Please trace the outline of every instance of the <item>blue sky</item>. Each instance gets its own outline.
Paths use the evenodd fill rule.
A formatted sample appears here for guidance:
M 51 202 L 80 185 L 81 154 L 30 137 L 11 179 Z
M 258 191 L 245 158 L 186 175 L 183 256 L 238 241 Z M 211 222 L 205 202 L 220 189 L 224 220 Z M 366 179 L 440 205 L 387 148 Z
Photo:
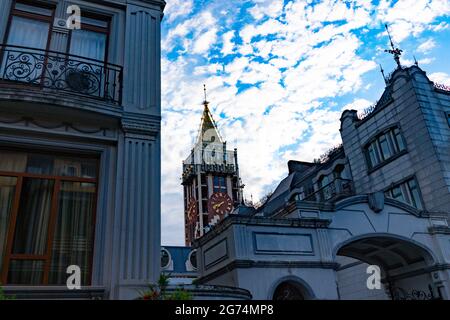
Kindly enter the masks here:
M 414 55 L 432 80 L 450 85 L 450 0 L 409 0 L 387 1 L 354 0 L 350 1 L 334 0 L 168 0 L 162 25 L 162 105 L 163 111 L 162 150 L 162 244 L 167 245 L 184 245 L 183 195 L 180 177 L 182 160 L 187 157 L 197 132 L 202 111 L 203 83 L 207 85 L 211 109 L 222 135 L 230 148 L 237 147 L 242 179 L 246 186 L 243 194 L 255 201 L 276 187 L 278 181 L 287 175 L 287 160 L 292 159 L 311 161 L 329 148 L 340 143 L 339 118 L 344 109 L 352 108 L 361 111 L 373 104 L 380 97 L 384 87 L 378 64 L 388 73 L 394 69 L 395 63 L 391 56 L 383 51 L 390 46 L 383 24 L 388 22 L 395 44 L 404 50 L 401 64 L 412 65 Z

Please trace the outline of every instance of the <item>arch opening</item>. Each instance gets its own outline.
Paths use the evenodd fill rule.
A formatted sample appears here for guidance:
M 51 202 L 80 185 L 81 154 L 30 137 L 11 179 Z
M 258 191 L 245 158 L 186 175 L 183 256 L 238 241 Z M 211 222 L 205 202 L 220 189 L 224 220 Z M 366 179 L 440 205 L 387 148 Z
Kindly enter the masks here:
M 273 292 L 272 296 L 272 300 L 306 300 L 311 299 L 311 295 L 307 288 L 303 284 L 298 281 L 294 279 L 284 279 L 277 284 Z
M 381 299 L 404 300 L 428 300 L 441 298 L 439 290 L 434 284 L 429 267 L 434 266 L 434 259 L 426 248 L 413 241 L 386 235 L 373 235 L 347 242 L 336 251 L 336 261 L 341 265 L 337 271 L 338 287 L 342 299 Z M 381 274 L 376 274 L 379 269 Z

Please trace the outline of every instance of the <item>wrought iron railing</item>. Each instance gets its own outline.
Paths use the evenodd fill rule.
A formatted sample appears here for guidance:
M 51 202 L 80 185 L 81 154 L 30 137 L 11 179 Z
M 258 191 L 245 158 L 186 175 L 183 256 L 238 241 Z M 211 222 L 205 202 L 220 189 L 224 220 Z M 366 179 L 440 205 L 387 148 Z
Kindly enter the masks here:
M 434 83 L 434 87 L 437 89 L 445 91 L 450 92 L 450 86 L 448 85 L 438 83 Z
M 0 81 L 31 85 L 38 87 L 58 90 L 96 98 L 117 104 L 121 104 L 122 94 L 122 81 L 123 69 L 121 66 L 108 63 L 101 61 L 65 53 L 8 45 L 0 45 Z
M 307 195 L 303 200 L 306 201 L 310 201 L 321 202 L 328 201 L 333 199 L 337 199 L 338 197 L 349 196 L 353 194 L 352 180 L 339 178 L 333 179 L 333 181 L 314 192 Z

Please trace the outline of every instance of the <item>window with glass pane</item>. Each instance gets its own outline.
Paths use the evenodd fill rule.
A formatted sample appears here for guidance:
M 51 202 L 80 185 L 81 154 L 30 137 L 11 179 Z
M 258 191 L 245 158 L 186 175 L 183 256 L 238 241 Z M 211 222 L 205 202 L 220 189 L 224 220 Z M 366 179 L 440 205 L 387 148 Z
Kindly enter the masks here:
M 53 193 L 54 180 L 30 178 L 24 178 L 21 193 L 20 204 L 15 228 L 12 253 L 17 254 L 43 255 L 46 254 L 48 230 Z
M 69 51 L 70 54 L 101 61 L 105 61 L 107 57 L 106 58 L 109 28 L 109 23 L 107 18 L 99 19 L 84 15 L 83 14 L 81 29 L 75 29 L 71 31 Z
M 411 178 L 406 181 L 401 183 L 386 191 L 385 194 L 388 197 L 408 204 L 419 209 L 423 209 L 419 188 L 415 179 L 416 178 Z
M 107 35 L 103 33 L 94 32 L 89 30 L 80 29 L 78 30 L 73 30 L 71 35 L 70 50 L 70 54 L 92 59 L 103 61 L 105 60 L 106 47 L 107 39 Z
M 221 176 L 214 176 L 213 179 L 213 192 L 222 192 L 226 193 L 227 192 L 226 179 L 225 177 Z
M 46 49 L 50 27 L 50 23 L 44 21 L 36 20 L 19 16 L 13 16 L 11 22 L 9 34 L 7 40 L 8 45 L 22 46 L 35 49 Z
M 405 145 L 399 129 L 400 128 L 395 127 L 390 129 L 375 137 L 371 143 L 365 148 L 369 169 L 388 160 L 405 149 Z
M 82 285 L 88 285 L 90 280 L 93 244 L 96 191 L 97 181 L 97 159 L 63 156 L 7 150 L 0 150 L 0 237 L 1 277 L 0 282 L 8 284 L 27 284 L 31 285 L 44 284 L 64 285 L 67 278 L 66 270 L 69 265 L 79 265 L 82 272 Z
M 10 224 L 13 203 L 15 190 L 16 188 L 17 178 L 13 177 L 8 177 L 0 176 L 0 260 L 0 273 L 1 275 L 3 265 L 2 261 L 3 261 L 6 250 L 6 246 L 8 233 L 8 228 Z
M 39 6 L 34 6 L 20 2 L 16 2 L 11 14 L 10 24 L 8 28 L 9 32 L 6 38 L 7 50 L 7 54 L 3 55 L 0 72 L 0 77 L 13 81 L 24 81 L 31 83 L 39 84 L 41 80 L 42 74 L 44 72 L 43 63 L 45 63 L 45 53 L 43 50 L 47 49 L 49 41 L 49 36 L 52 24 L 53 9 Z M 21 68 L 23 72 L 17 72 L 15 68 Z M 28 63 L 24 65 L 18 64 L 24 61 Z M 30 65 L 36 66 L 30 70 Z M 26 47 L 24 48 L 17 48 L 13 46 Z
M 94 183 L 75 182 L 62 182 L 59 194 L 59 207 L 57 220 L 52 249 L 52 259 L 50 267 L 49 284 L 58 284 L 65 283 L 67 276 L 65 268 L 70 265 L 77 265 L 81 268 L 82 282 L 85 284 L 89 282 L 90 268 L 90 260 L 92 253 L 92 246 L 94 230 L 93 218 L 94 216 L 94 206 L 96 191 L 96 187 Z

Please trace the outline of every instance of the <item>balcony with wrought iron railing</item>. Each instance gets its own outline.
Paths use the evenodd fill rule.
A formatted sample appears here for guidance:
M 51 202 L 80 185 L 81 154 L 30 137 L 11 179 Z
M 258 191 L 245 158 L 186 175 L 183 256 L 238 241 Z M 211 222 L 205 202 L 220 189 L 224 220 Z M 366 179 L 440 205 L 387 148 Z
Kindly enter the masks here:
M 120 105 L 122 100 L 123 70 L 122 66 L 108 63 L 104 61 L 96 60 L 60 52 L 8 45 L 0 45 L 0 86 L 3 84 L 16 84 L 22 86 L 27 86 L 43 90 L 54 90 L 57 92 L 63 92 L 101 100 L 113 104 Z
M 354 194 L 353 186 L 352 184 L 352 180 L 340 178 L 336 178 L 328 184 L 322 187 L 316 191 L 306 196 L 302 201 L 324 202 L 337 200 Z

